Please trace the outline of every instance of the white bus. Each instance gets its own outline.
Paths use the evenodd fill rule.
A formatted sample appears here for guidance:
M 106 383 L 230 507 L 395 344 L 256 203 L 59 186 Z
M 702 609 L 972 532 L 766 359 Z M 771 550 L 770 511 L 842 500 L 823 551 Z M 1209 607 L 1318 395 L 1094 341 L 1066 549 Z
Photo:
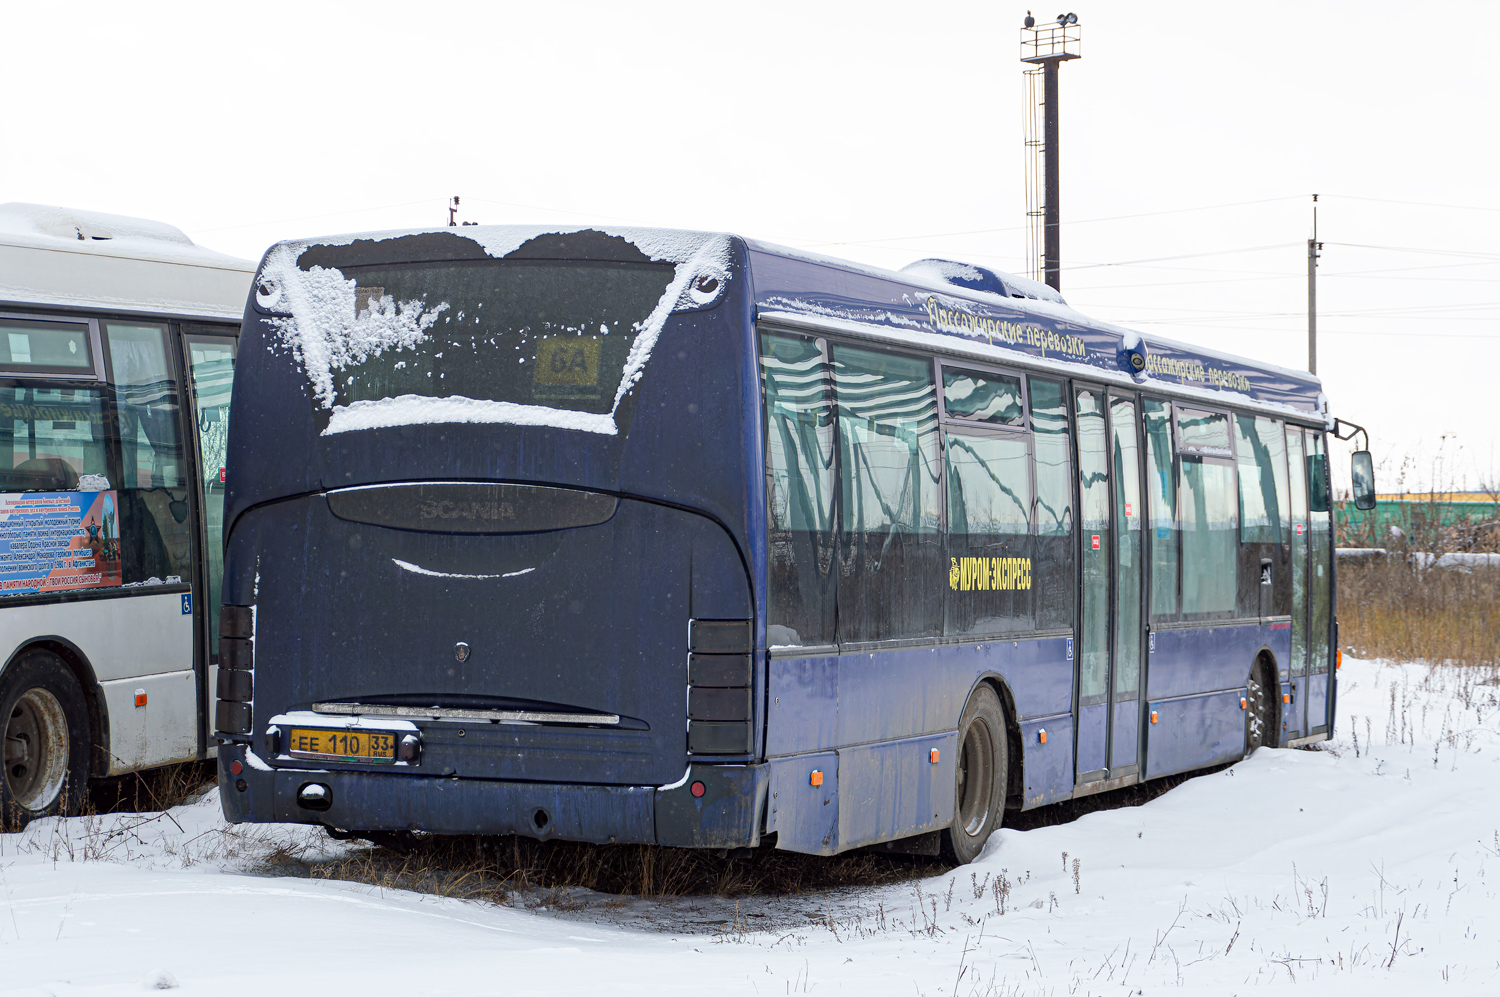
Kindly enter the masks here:
M 216 668 L 226 436 L 236 339 L 255 264 L 198 247 L 177 228 L 153 221 L 36 205 L 0 204 L 0 724 L 4 731 L 0 829 L 15 829 L 41 815 L 78 812 L 90 780 L 210 756 L 209 724 Z

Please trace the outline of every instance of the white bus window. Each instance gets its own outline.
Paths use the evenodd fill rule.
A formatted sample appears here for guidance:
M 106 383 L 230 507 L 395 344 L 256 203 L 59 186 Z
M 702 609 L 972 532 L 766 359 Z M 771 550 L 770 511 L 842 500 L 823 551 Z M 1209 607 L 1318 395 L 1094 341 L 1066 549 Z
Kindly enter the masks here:
M 0 492 L 102 490 L 98 483 L 107 472 L 103 427 L 102 394 L 98 388 L 51 386 L 31 382 L 0 388 L 0 468 Z
M 56 322 L 13 318 L 0 318 L 0 367 L 27 371 L 44 370 L 92 372 L 93 360 L 90 345 L 89 326 L 85 323 Z
M 209 598 L 205 610 L 210 633 L 209 654 L 217 658 L 223 565 L 223 516 L 227 474 L 226 460 L 229 412 L 235 357 L 236 341 L 229 337 L 188 335 L 187 341 L 201 464 L 200 473 L 205 534 L 206 580 Z
M 161 325 L 106 323 L 106 332 L 121 444 L 120 509 L 124 582 L 184 582 L 189 579 L 191 560 L 191 527 L 188 516 L 185 461 L 179 429 L 178 392 L 166 354 L 166 331 Z

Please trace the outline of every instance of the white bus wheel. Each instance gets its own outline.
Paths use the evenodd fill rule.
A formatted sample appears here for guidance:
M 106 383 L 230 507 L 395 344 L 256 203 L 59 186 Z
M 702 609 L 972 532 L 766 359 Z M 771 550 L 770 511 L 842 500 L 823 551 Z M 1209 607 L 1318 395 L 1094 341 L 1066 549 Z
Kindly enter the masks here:
M 17 830 L 36 818 L 51 815 L 75 815 L 81 811 L 87 788 L 89 740 L 89 724 L 83 696 L 75 677 L 59 658 L 46 651 L 28 651 L 17 658 L 0 673 L 0 721 L 3 725 L 3 745 L 0 749 L 0 825 Z

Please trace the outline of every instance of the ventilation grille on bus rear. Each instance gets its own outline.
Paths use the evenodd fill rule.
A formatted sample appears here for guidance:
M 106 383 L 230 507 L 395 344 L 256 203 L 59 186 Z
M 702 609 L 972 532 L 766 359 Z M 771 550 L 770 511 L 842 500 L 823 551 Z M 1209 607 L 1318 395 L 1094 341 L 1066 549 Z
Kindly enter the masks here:
M 445 482 L 362 486 L 333 490 L 326 494 L 331 512 L 339 519 L 397 529 L 437 533 L 494 534 L 542 532 L 603 524 L 613 516 L 619 501 L 614 496 L 566 488 L 521 484 Z

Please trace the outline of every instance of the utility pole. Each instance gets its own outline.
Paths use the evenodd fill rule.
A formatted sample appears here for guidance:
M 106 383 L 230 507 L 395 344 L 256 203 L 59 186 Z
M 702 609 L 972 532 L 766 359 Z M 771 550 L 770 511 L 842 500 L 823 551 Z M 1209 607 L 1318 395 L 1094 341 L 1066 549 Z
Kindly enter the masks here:
M 1307 241 L 1308 309 L 1308 371 L 1313 374 L 1317 374 L 1317 316 L 1316 293 L 1316 270 L 1323 244 L 1317 241 L 1317 207 L 1318 195 L 1313 193 L 1313 236 Z
M 1043 156 L 1041 212 L 1029 209 L 1033 230 L 1039 213 L 1042 229 L 1041 278 L 1054 289 L 1060 291 L 1060 230 L 1059 69 L 1062 62 L 1081 57 L 1077 14 L 1071 13 L 1058 15 L 1055 22 L 1038 26 L 1028 10 L 1021 33 L 1021 61 L 1036 68 L 1026 72 L 1029 87 L 1034 86 L 1034 76 L 1039 68 L 1043 79 L 1043 133 L 1041 144 Z M 1028 95 L 1028 132 L 1034 131 L 1034 96 Z M 1035 135 L 1027 134 L 1028 162 L 1037 144 Z M 1029 201 L 1035 203 L 1035 170 L 1028 170 L 1032 180 Z

